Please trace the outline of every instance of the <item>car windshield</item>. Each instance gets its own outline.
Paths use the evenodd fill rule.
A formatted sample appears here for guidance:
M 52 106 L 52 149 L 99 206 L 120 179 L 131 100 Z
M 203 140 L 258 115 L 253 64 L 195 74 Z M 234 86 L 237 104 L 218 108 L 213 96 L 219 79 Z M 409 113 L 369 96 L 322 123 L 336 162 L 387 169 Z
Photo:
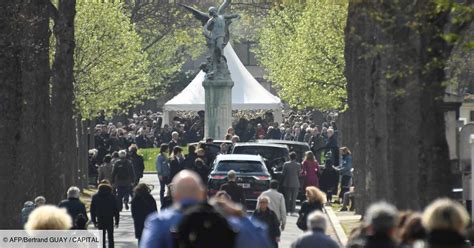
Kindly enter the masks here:
M 284 148 L 275 147 L 263 146 L 237 146 L 236 148 L 235 146 L 233 153 L 236 154 L 242 154 L 259 155 L 263 157 L 268 160 L 274 160 L 280 158 L 289 156 L 288 155 L 288 150 Z
M 232 170 L 233 170 L 239 173 L 258 172 L 264 172 L 265 169 L 261 162 L 257 161 L 234 161 L 228 160 L 230 161 L 220 161 L 217 166 L 216 170 L 219 172 L 226 172 Z

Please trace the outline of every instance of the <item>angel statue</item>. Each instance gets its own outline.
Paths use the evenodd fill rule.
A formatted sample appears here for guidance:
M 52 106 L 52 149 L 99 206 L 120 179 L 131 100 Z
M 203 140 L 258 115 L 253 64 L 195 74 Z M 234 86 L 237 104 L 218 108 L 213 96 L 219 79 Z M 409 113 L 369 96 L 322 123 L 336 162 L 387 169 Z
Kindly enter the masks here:
M 203 70 L 207 72 L 208 78 L 212 78 L 216 73 L 219 64 L 226 62 L 223 52 L 224 48 L 228 43 L 230 34 L 229 27 L 233 19 L 240 18 L 240 14 L 225 14 L 225 10 L 230 4 L 232 0 L 224 0 L 224 1 L 219 8 L 213 7 L 209 7 L 209 15 L 192 7 L 181 4 L 180 5 L 191 12 L 196 19 L 200 20 L 203 26 L 203 34 L 206 38 L 209 49 L 210 56 L 208 58 L 208 63 Z M 209 67 L 213 70 L 209 72 Z

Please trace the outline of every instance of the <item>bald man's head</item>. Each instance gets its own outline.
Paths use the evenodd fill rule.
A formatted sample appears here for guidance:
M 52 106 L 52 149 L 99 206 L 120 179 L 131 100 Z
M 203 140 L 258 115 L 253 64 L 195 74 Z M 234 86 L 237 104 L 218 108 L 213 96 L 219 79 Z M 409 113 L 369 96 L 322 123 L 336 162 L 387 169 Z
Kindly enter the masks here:
M 195 172 L 188 170 L 183 170 L 174 177 L 172 181 L 173 186 L 172 191 L 172 196 L 174 201 L 177 202 L 184 199 L 193 199 L 199 201 L 203 201 L 205 198 L 205 192 L 204 187 L 199 176 Z

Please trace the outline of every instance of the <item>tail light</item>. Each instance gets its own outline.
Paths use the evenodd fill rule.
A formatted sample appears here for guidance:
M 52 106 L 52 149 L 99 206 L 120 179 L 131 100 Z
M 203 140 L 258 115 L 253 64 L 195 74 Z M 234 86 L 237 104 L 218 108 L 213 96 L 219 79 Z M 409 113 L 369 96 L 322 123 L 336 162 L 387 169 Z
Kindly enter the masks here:
M 253 176 L 254 179 L 259 180 L 270 180 L 270 177 L 268 176 Z
M 212 179 L 219 180 L 224 179 L 227 177 L 223 175 L 211 175 L 210 178 Z

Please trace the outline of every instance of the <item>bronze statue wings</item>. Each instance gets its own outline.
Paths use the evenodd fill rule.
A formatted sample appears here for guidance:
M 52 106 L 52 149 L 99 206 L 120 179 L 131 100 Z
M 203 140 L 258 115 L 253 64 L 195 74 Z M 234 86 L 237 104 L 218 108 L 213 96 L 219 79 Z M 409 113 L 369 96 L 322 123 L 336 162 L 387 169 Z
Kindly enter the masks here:
M 207 14 L 192 7 L 179 3 L 177 4 L 183 7 L 187 10 L 191 12 L 195 18 L 202 22 L 203 27 L 206 23 L 207 23 L 210 18 Z

